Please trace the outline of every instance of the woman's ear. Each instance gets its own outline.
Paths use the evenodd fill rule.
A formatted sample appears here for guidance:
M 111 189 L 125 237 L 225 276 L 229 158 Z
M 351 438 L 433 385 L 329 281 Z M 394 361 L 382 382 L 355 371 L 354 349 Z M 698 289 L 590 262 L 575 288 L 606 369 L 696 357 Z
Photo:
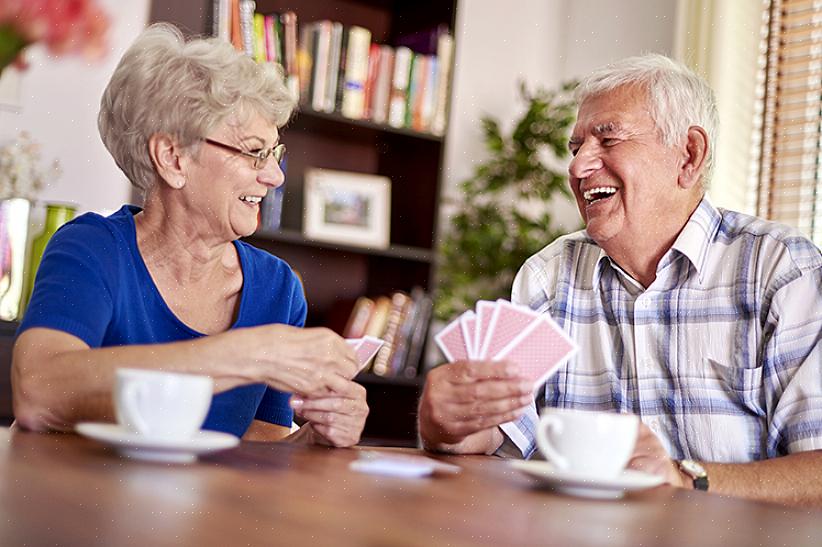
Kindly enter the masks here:
M 692 188 L 701 181 L 702 174 L 707 164 L 710 143 L 706 132 L 701 126 L 692 126 L 688 129 L 687 136 L 687 140 L 685 144 L 684 156 L 679 175 L 678 182 L 680 187 L 686 189 Z
M 150 157 L 161 180 L 173 188 L 180 189 L 185 185 L 186 178 L 183 166 L 184 160 L 180 147 L 177 143 L 174 138 L 167 134 L 161 133 L 157 133 L 150 137 L 148 143 Z

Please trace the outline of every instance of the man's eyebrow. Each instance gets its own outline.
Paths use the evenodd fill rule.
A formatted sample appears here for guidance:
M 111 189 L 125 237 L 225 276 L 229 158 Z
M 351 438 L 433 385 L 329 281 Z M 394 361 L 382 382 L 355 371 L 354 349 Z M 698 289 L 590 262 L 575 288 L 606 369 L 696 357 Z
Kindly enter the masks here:
M 599 136 L 603 135 L 617 133 L 623 128 L 616 122 L 607 122 L 595 125 L 592 130 L 592 134 Z

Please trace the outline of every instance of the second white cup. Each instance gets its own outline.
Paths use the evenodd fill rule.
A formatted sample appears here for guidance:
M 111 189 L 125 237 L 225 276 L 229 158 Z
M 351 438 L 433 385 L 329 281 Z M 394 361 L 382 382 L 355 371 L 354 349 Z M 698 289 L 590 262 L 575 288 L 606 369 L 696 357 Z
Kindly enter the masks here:
M 619 474 L 627 464 L 635 446 L 639 425 L 638 418 L 634 415 L 603 412 L 593 412 L 568 409 L 545 408 L 537 428 L 537 443 L 540 450 L 547 460 L 560 470 L 593 478 L 611 478 Z
M 117 370 L 114 389 L 114 403 L 117 420 L 122 426 L 133 433 L 159 439 L 187 439 L 194 435 L 202 426 L 210 407 L 213 389 L 213 380 L 208 376 L 124 368 Z

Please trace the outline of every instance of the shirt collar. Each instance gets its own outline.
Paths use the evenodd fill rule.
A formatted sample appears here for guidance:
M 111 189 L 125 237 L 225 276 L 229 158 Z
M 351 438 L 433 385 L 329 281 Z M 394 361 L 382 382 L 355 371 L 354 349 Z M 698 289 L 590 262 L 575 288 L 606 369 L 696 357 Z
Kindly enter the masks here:
M 701 201 L 673 244 L 672 248 L 687 257 L 691 262 L 699 275 L 699 281 L 702 282 L 702 277 L 710 246 L 719 228 L 721 220 L 721 214 L 709 201 L 706 196 Z M 618 267 L 611 260 L 602 248 L 597 245 L 598 253 L 592 256 L 594 266 L 592 270 L 592 287 L 595 291 L 599 291 L 599 285 L 603 270 L 606 264 L 612 267 Z
M 713 241 L 721 223 L 721 213 L 708 201 L 707 197 L 703 197 L 700 203 L 673 244 L 672 248 L 688 258 L 699 275 L 699 280 L 701 284 L 705 264 L 707 260 L 711 242 Z

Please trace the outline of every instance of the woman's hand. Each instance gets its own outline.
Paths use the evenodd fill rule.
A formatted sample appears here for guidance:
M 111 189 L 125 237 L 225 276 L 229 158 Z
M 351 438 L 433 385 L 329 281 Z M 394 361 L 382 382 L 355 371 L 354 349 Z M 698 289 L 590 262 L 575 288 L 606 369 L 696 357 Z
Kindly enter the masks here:
M 240 340 L 241 349 L 250 348 L 251 360 L 247 375 L 257 382 L 263 382 L 278 390 L 312 398 L 325 397 L 338 393 L 348 393 L 350 381 L 359 370 L 353 349 L 338 335 L 326 328 L 300 328 L 279 324 L 243 329 L 243 336 Z
M 290 404 L 297 414 L 308 421 L 312 429 L 316 433 L 314 441 L 318 443 L 338 447 L 349 447 L 358 443 L 369 411 L 366 401 L 366 391 L 364 387 L 351 381 L 347 381 L 344 389 L 322 397 L 292 397 Z

